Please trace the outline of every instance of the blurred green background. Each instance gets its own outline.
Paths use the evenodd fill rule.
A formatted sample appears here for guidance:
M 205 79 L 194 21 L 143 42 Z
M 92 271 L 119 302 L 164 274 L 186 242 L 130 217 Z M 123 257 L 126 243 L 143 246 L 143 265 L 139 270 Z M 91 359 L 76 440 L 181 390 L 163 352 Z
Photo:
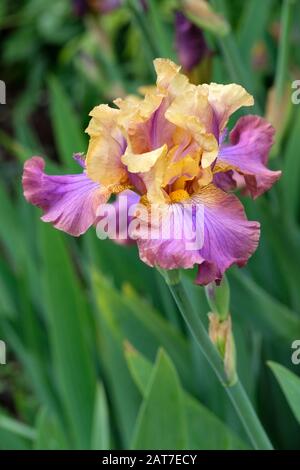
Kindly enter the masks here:
M 262 234 L 259 248 L 245 269 L 230 269 L 228 276 L 231 288 L 231 309 L 240 377 L 271 440 L 277 449 L 300 449 L 300 366 L 292 363 L 292 342 L 300 338 L 300 106 L 292 103 L 292 81 L 300 78 L 300 2 L 288 0 L 214 0 L 209 4 L 223 19 L 218 23 L 189 8 L 189 2 L 171 0 L 125 1 L 110 11 L 103 10 L 104 1 L 32 0 L 0 0 L 0 79 L 6 83 L 6 105 L 0 105 L 1 174 L 0 179 L 0 338 L 7 343 L 7 365 L 0 365 L 0 449 L 241 449 L 252 448 L 224 390 L 217 381 L 183 323 L 167 288 L 157 272 L 140 262 L 135 247 L 125 247 L 97 239 L 94 228 L 78 241 L 39 221 L 40 211 L 24 201 L 21 185 L 22 163 L 32 155 L 45 156 L 50 172 L 77 171 L 71 154 L 86 151 L 88 138 L 84 133 L 91 107 L 135 91 L 139 86 L 154 83 L 152 60 L 156 55 L 180 61 L 176 33 L 175 11 L 180 11 L 202 29 L 209 51 L 188 74 L 195 83 L 208 81 L 241 83 L 255 96 L 256 106 L 252 112 L 267 116 L 276 127 L 277 139 L 271 155 L 270 167 L 284 171 L 281 180 L 270 192 L 256 201 L 242 198 L 250 218 L 261 222 Z M 202 288 L 193 285 L 193 272 L 186 272 L 184 281 L 205 323 L 209 309 Z

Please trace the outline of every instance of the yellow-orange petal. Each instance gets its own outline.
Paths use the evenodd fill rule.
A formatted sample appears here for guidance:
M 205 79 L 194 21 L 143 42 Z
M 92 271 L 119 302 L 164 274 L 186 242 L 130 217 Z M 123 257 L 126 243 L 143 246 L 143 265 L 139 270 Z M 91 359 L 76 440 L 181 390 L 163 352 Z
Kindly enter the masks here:
M 254 103 L 254 99 L 242 86 L 235 84 L 222 85 L 222 84 L 211 83 L 201 85 L 202 88 L 208 92 L 208 100 L 214 110 L 216 117 L 219 131 L 221 132 L 225 127 L 231 114 L 243 106 L 252 106 Z
M 146 124 L 151 118 L 160 106 L 165 95 L 157 92 L 157 89 L 156 91 L 147 93 L 143 99 L 139 98 L 135 99 L 133 98 L 121 100 L 116 100 L 115 103 L 120 107 L 120 113 L 118 119 L 118 123 L 127 139 L 133 152 L 139 154 L 147 152 L 152 148 L 149 142 L 149 136 L 147 131 Z
M 193 189 L 195 193 L 198 193 L 201 188 L 206 186 L 212 183 L 213 177 L 213 172 L 210 166 L 209 168 L 199 168 L 199 172 L 198 173 L 197 178 L 193 184 Z
M 168 59 L 158 58 L 154 60 L 154 66 L 157 76 L 157 85 L 158 87 L 167 88 L 176 75 L 178 74 L 181 68 L 181 66 L 179 66 L 170 60 Z
M 171 182 L 179 179 L 184 178 L 185 180 L 189 180 L 195 177 L 198 173 L 199 167 L 200 154 L 199 153 L 193 157 L 189 155 L 186 156 L 177 161 L 169 163 L 166 169 L 164 176 L 163 182 L 163 186 L 165 186 Z
M 185 128 L 189 127 L 189 130 L 196 131 L 201 127 L 202 131 L 211 132 L 213 120 L 213 110 L 208 99 L 208 91 L 201 86 L 197 86 L 189 84 L 183 92 L 178 95 L 171 104 L 166 113 L 166 118 L 180 127 Z M 194 125 L 194 129 L 190 128 Z
M 165 144 L 159 148 L 152 151 L 141 154 L 134 154 L 129 150 L 122 156 L 122 160 L 123 164 L 127 166 L 129 172 L 134 173 L 146 173 L 155 165 L 159 158 L 163 157 L 167 152 L 167 147 Z
M 86 131 L 90 135 L 90 139 L 86 159 L 87 174 L 89 178 L 106 186 L 118 184 L 126 182 L 127 178 L 127 171 L 121 161 L 121 157 L 124 152 L 126 144 L 121 131 L 117 124 L 119 110 L 111 108 L 106 105 L 100 105 L 93 109 L 90 114 L 92 118 Z
M 201 163 L 202 168 L 207 168 L 214 162 L 217 157 L 219 148 L 218 143 L 214 135 L 210 134 L 206 134 L 201 138 L 203 138 L 203 142 L 202 143 L 199 137 L 198 141 L 203 148 L 204 149 L 202 154 Z
M 188 89 L 182 95 L 178 95 L 170 106 L 165 115 L 168 120 L 180 128 L 188 131 L 199 146 L 203 154 L 201 163 L 203 167 L 207 167 L 214 161 L 217 156 L 218 150 L 218 143 L 212 132 L 213 130 L 213 123 L 214 117 L 213 110 L 208 100 L 208 91 L 200 86 L 189 85 Z

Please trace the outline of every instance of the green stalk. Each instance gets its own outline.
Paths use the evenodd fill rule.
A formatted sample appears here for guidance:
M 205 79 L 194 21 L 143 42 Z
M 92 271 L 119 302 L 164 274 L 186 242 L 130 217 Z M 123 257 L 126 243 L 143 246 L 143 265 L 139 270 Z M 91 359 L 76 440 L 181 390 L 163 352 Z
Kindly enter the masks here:
M 287 76 L 288 61 L 289 55 L 290 44 L 289 43 L 292 14 L 294 0 L 283 0 L 281 16 L 281 31 L 277 64 L 276 69 L 275 82 L 276 98 L 279 103 L 284 93 L 285 84 Z
M 251 93 L 253 93 L 253 81 L 252 72 L 249 66 L 245 65 L 245 61 L 242 58 L 239 50 L 237 46 L 237 41 L 232 32 L 230 32 L 223 37 L 218 38 L 218 43 L 224 57 L 229 76 L 232 81 L 243 86 Z M 226 3 L 222 0 L 212 0 L 212 4 L 216 11 L 221 13 L 226 17 Z M 255 114 L 263 114 L 258 103 L 255 103 L 252 109 Z
M 225 370 L 223 361 L 209 337 L 196 311 L 190 301 L 177 272 L 163 271 L 163 275 L 168 285 L 176 303 L 185 321 L 203 353 L 226 391 L 238 415 L 255 450 L 273 450 L 272 445 L 265 432 L 239 379 L 231 386 L 229 386 Z
M 152 32 L 152 36 L 154 36 L 157 51 L 159 51 L 159 57 L 163 57 L 171 59 L 175 61 L 177 60 L 175 50 L 172 46 L 172 38 L 169 36 L 163 20 L 162 15 L 160 11 L 159 4 L 160 0 L 149 0 L 147 4 L 148 4 L 148 13 L 149 21 Z
M 136 24 L 140 31 L 145 41 L 149 48 L 149 54 L 152 60 L 160 56 L 159 51 L 154 40 L 146 20 L 145 15 L 141 10 L 136 0 L 127 0 L 127 5 L 136 23 Z

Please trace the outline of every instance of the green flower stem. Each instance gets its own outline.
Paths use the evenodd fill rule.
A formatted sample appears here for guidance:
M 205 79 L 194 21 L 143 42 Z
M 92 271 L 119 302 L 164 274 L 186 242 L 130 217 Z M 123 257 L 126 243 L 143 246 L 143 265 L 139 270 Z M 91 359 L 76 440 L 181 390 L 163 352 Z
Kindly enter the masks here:
M 272 445 L 265 432 L 241 383 L 237 380 L 234 385 L 228 387 L 228 380 L 224 368 L 224 364 L 221 357 L 210 339 L 196 311 L 190 301 L 183 285 L 179 277 L 179 273 L 163 271 L 163 275 L 168 285 L 176 303 L 185 321 L 203 353 L 228 394 L 253 446 L 257 450 L 273 450 Z
M 275 82 L 275 86 L 276 98 L 279 103 L 284 93 L 285 86 L 287 75 L 286 77 L 286 72 L 288 69 L 288 61 L 290 45 L 289 43 L 292 14 L 293 6 L 295 2 L 294 0 L 284 0 L 282 4 L 281 21 L 281 31 L 277 64 L 276 69 Z
M 127 0 L 126 4 L 132 15 L 141 34 L 149 48 L 148 52 L 151 57 L 150 63 L 152 68 L 152 60 L 160 56 L 160 53 L 157 47 L 148 25 L 145 15 L 140 9 L 139 5 L 136 0 Z
M 252 72 L 249 66 L 246 66 L 237 45 L 237 41 L 232 32 L 230 32 L 223 37 L 217 39 L 224 58 L 227 69 L 231 80 L 236 83 L 240 84 L 246 88 L 250 93 L 254 93 L 253 86 L 253 81 Z M 222 13 L 225 18 L 226 16 L 226 3 L 222 0 L 212 0 L 212 4 L 217 13 Z M 252 108 L 253 113 L 261 115 L 262 111 L 257 101 Z

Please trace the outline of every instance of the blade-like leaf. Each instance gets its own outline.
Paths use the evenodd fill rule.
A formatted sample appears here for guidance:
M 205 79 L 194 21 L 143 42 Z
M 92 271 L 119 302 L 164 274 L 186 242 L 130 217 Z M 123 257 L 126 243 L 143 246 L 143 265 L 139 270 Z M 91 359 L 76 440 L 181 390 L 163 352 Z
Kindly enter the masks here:
M 43 408 L 38 414 L 36 422 L 36 439 L 33 447 L 37 450 L 61 450 L 68 449 L 69 443 L 67 442 L 65 433 L 63 433 L 60 425 L 55 416 L 49 412 L 46 408 Z
M 83 130 L 69 99 L 61 85 L 56 78 L 52 77 L 49 81 L 50 101 L 50 108 L 52 124 L 57 147 L 61 161 L 65 166 L 67 168 L 72 170 L 74 169 L 78 171 L 78 166 L 72 159 L 72 155 L 77 152 L 84 152 L 86 145 Z
M 124 357 L 123 348 L 124 337 L 116 319 L 115 311 L 111 304 L 110 290 L 105 289 L 109 284 L 105 278 L 95 271 L 92 271 L 92 289 L 95 302 L 98 331 L 99 356 L 108 391 L 113 410 L 112 414 L 116 416 L 116 425 L 120 434 L 121 444 L 123 448 L 128 448 L 137 414 L 140 401 L 138 392 L 134 383 L 131 377 Z M 120 298 L 116 305 L 119 309 L 120 303 Z M 117 300 L 117 292 L 115 295 Z
M 95 339 L 89 337 L 90 323 L 85 300 L 82 295 L 82 287 L 77 278 L 68 253 L 62 234 L 46 224 L 40 224 L 41 236 L 41 247 L 42 265 L 41 274 L 43 282 L 43 298 L 54 364 L 54 371 L 64 408 L 76 446 L 80 448 L 89 448 L 94 398 L 96 382 L 96 376 L 90 348 Z
M 289 370 L 283 366 L 277 363 L 269 361 L 268 364 L 273 372 L 284 394 L 295 417 L 300 425 L 300 378 Z
M 91 441 L 91 450 L 108 450 L 110 447 L 110 436 L 109 415 L 108 406 L 107 402 L 104 387 L 100 382 L 97 387 L 93 420 L 92 436 Z
M 18 436 L 31 441 L 35 439 L 36 435 L 36 433 L 34 429 L 27 425 L 18 421 L 15 419 L 3 414 L 0 411 L 0 428 L 10 432 Z
M 231 270 L 229 277 L 231 286 L 232 298 L 232 305 L 231 309 L 235 315 L 240 315 L 247 316 L 250 322 L 254 322 L 261 327 L 264 327 L 270 334 L 275 333 L 288 341 L 300 335 L 300 318 L 284 305 L 279 302 L 270 295 L 260 286 L 255 283 L 252 279 L 241 272 L 236 270 Z M 248 301 L 245 303 L 245 298 Z
M 140 409 L 132 444 L 132 448 L 137 449 L 183 449 L 187 448 L 187 433 L 184 409 L 183 395 L 175 368 L 166 354 L 160 349 L 149 381 L 143 402 Z
M 0 427 L 0 450 L 29 450 L 31 447 L 27 440 L 7 430 L 1 429 Z
M 266 0 L 262 3 L 261 0 L 248 0 L 245 4 L 239 30 L 238 41 L 241 52 L 244 58 L 247 57 L 251 58 L 251 51 L 256 42 L 259 41 L 266 30 L 267 22 L 269 18 L 270 12 L 272 6 L 273 0 Z
M 187 425 L 187 440 L 189 449 L 240 449 L 247 448 L 245 444 L 210 411 L 188 394 L 184 392 L 184 407 Z M 145 397 L 153 369 L 153 365 L 128 343 L 125 349 L 127 362 L 133 378 L 143 396 Z
M 136 292 L 128 285 L 124 286 L 122 294 L 111 285 L 104 276 L 98 272 L 93 275 L 93 281 L 97 294 L 98 305 L 102 313 L 112 318 L 120 331 L 124 340 L 126 339 L 145 354 L 149 359 L 154 359 L 158 348 L 163 346 L 174 362 L 179 373 L 187 389 L 196 393 L 194 380 L 192 372 L 185 365 L 191 362 L 191 357 L 187 342 L 181 334 L 160 315 L 153 308 L 150 304 L 136 294 Z
M 300 164 L 298 156 L 298 151 L 300 144 L 300 112 L 296 109 L 294 118 L 291 124 L 291 129 L 284 155 L 284 165 L 281 182 L 283 188 L 283 192 L 286 210 L 294 217 L 296 217 L 299 209 L 299 197 L 300 175 Z

